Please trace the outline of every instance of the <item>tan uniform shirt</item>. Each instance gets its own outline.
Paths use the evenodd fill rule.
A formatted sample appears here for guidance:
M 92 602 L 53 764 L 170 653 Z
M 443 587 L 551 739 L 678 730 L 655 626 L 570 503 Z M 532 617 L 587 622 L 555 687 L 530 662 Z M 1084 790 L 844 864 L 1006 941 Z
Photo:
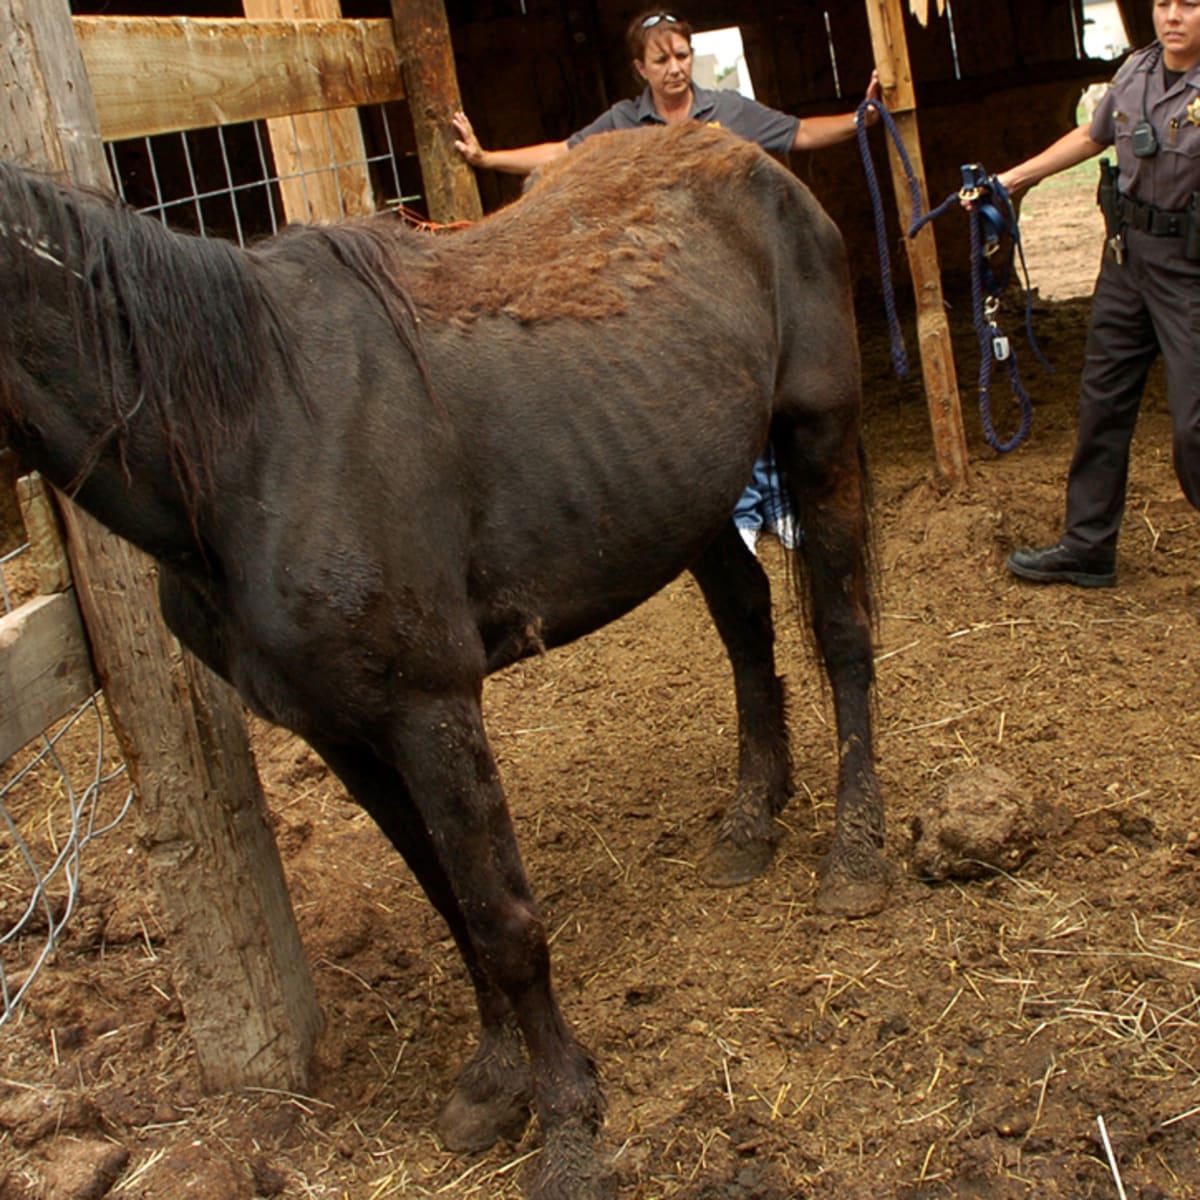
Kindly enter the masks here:
M 1119 70 L 1097 108 L 1087 132 L 1096 143 L 1116 146 L 1121 192 L 1135 200 L 1169 210 L 1186 209 L 1193 192 L 1200 191 L 1200 63 L 1168 88 L 1165 84 L 1160 46 L 1156 43 L 1131 55 Z M 1154 129 L 1159 150 L 1151 157 L 1135 157 L 1132 146 L 1132 131 L 1144 116 Z

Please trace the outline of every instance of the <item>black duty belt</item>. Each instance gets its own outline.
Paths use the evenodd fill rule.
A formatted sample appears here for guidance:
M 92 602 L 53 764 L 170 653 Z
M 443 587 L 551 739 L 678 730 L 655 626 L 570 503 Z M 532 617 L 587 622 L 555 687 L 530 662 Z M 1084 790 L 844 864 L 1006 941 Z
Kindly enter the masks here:
M 1148 233 L 1153 236 L 1172 237 L 1183 236 L 1187 231 L 1187 218 L 1188 214 L 1186 210 L 1163 210 L 1153 205 L 1136 201 L 1124 196 L 1117 197 L 1117 212 L 1120 221 L 1132 228 Z

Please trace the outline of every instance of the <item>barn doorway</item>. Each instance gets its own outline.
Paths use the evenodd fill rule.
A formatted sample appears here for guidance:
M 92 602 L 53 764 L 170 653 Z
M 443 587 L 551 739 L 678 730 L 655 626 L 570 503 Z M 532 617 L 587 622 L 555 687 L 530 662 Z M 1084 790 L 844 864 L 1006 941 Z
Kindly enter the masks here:
M 693 79 L 698 86 L 710 89 L 733 90 L 752 99 L 756 97 L 745 58 L 740 30 L 736 25 L 724 28 L 696 33 L 693 38 Z

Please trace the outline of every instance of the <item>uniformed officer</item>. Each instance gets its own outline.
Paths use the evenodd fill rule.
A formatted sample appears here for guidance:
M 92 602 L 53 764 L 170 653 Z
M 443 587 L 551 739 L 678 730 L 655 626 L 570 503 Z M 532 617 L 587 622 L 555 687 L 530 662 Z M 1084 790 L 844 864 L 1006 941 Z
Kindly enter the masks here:
M 1038 582 L 1065 582 L 1092 588 L 1114 585 L 1116 543 L 1124 508 L 1130 446 L 1148 371 L 1160 351 L 1164 358 L 1176 473 L 1187 500 L 1200 509 L 1200 0 L 1153 0 L 1155 43 L 1132 54 L 1118 71 L 1089 124 L 1079 126 L 1036 155 L 1000 174 L 1000 182 L 1014 193 L 1114 145 L 1118 172 L 1101 189 L 1107 232 L 1106 252 L 1093 296 L 1081 384 L 1076 446 L 1069 473 L 1064 534 L 1054 546 L 1014 550 L 1006 564 L 1016 576 Z

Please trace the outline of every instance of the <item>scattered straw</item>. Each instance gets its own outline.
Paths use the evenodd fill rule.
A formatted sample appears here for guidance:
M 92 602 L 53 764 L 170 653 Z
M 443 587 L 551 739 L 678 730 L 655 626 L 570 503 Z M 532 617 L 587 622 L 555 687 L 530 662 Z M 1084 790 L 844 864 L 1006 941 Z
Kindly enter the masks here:
M 1105 1123 L 1102 1115 L 1097 1115 L 1097 1122 L 1110 1169 L 1121 1200 L 1127 1200 L 1127 1195 L 1124 1188 L 1109 1138 Z

